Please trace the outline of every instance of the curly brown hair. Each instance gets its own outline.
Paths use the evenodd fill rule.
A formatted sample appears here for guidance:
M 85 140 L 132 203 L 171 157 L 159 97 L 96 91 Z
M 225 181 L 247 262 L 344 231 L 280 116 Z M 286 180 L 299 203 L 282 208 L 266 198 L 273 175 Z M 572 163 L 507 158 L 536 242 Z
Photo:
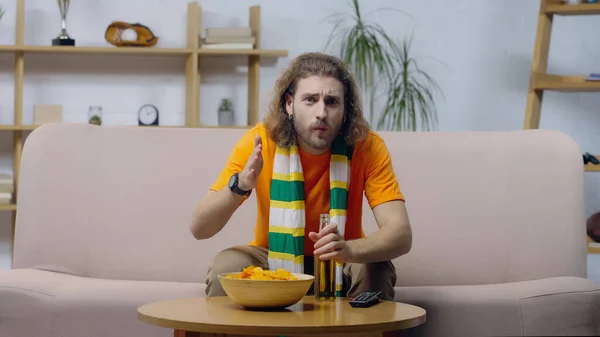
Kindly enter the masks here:
M 312 76 L 329 76 L 337 79 L 342 83 L 344 90 L 344 121 L 339 132 L 344 135 L 347 144 L 353 146 L 358 142 L 366 138 L 370 130 L 368 122 L 364 117 L 360 93 L 354 77 L 345 64 L 337 57 L 317 52 L 303 53 L 295 58 L 287 69 L 276 82 L 273 92 L 273 98 L 269 105 L 269 111 L 264 120 L 267 131 L 277 146 L 286 147 L 297 144 L 296 134 L 293 120 L 289 118 L 286 109 L 286 95 L 294 96 L 298 80 Z

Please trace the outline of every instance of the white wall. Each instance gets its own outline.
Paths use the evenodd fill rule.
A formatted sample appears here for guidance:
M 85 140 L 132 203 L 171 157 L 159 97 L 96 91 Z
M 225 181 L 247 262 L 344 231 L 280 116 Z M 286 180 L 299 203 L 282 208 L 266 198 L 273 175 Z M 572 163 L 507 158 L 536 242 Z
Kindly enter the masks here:
M 448 0 L 415 1 L 403 0 L 363 0 L 364 14 L 379 7 L 396 7 L 410 14 L 414 19 L 392 12 L 375 12 L 370 17 L 399 38 L 415 33 L 414 50 L 422 65 L 442 86 L 446 99 L 438 102 L 440 130 L 513 130 L 522 128 L 539 1 L 507 0 L 500 1 Z M 183 61 L 176 58 L 139 58 L 108 56 L 36 56 L 27 56 L 24 101 L 24 123 L 32 122 L 33 103 L 62 103 L 66 121 L 85 121 L 88 105 L 103 105 L 106 124 L 136 124 L 136 111 L 142 104 L 151 103 L 159 107 L 163 125 L 184 124 L 184 93 Z M 278 73 L 295 56 L 302 52 L 323 50 L 330 26 L 319 22 L 330 14 L 347 8 L 347 0 L 262 1 L 230 0 L 202 0 L 204 27 L 228 25 L 247 25 L 249 5 L 262 5 L 262 48 L 289 49 L 290 57 L 266 61 L 261 71 L 261 105 Z M 146 0 L 143 7 L 133 0 L 82 2 L 77 0 L 72 3 L 68 18 L 68 30 L 80 46 L 105 46 L 104 30 L 113 19 L 146 24 L 160 37 L 158 47 L 180 47 L 185 45 L 186 0 Z M 556 17 L 548 71 L 559 74 L 585 74 L 594 71 L 600 57 L 597 17 Z M 600 154 L 600 96 L 596 94 L 563 94 L 550 92 L 545 95 L 541 128 L 559 129 L 573 137 L 584 151 Z M 246 124 L 246 71 L 243 57 L 202 59 L 201 123 L 217 124 L 216 110 L 221 97 L 232 96 L 238 115 L 237 124 Z M 26 0 L 26 44 L 48 45 L 59 32 L 60 24 L 56 2 L 42 0 Z M 0 54 L 0 123 L 12 123 L 13 93 L 12 56 Z M 600 212 L 600 173 L 586 173 L 587 213 Z M 0 269 L 9 268 L 10 214 L 4 211 L 0 216 Z M 2 1 L 8 12 L 0 23 L 0 44 L 14 44 L 15 1 Z M 0 132 L 0 171 L 9 171 L 12 166 L 11 154 L 12 140 L 10 132 Z M 593 255 L 589 272 L 599 278 L 600 259 Z

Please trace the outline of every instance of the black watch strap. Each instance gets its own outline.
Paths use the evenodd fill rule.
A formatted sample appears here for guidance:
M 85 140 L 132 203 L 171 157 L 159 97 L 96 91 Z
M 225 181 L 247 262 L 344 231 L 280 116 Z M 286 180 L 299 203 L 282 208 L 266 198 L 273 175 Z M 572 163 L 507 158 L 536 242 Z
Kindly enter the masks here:
M 244 196 L 248 195 L 248 197 L 251 193 L 251 190 L 248 191 L 240 189 L 238 185 L 239 183 L 239 173 L 235 172 L 237 173 L 234 173 L 230 180 L 229 187 L 230 190 L 235 193 Z

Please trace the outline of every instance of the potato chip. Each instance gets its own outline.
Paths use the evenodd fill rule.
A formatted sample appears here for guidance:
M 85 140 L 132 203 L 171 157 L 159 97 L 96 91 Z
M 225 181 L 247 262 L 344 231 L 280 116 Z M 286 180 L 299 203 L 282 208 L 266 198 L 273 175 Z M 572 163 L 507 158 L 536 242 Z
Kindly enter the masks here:
M 282 268 L 277 269 L 276 271 L 268 270 L 264 270 L 263 268 L 254 266 L 249 266 L 245 268 L 244 267 L 241 273 L 232 275 L 228 275 L 227 277 L 232 278 L 244 279 L 261 280 L 296 280 L 299 279 L 290 272 Z

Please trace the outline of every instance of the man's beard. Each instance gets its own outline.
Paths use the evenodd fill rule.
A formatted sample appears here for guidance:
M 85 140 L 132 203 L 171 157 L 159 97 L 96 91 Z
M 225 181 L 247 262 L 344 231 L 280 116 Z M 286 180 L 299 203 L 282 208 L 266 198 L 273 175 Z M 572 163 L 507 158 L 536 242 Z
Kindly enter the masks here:
M 306 129 L 298 123 L 297 119 L 294 118 L 293 120 L 295 131 L 299 139 L 311 147 L 317 150 L 321 150 L 330 148 L 332 144 L 335 137 L 339 131 L 336 129 L 327 121 L 311 123 Z M 311 134 L 313 128 L 319 126 L 326 126 L 330 132 L 330 134 L 324 138 L 315 136 Z

